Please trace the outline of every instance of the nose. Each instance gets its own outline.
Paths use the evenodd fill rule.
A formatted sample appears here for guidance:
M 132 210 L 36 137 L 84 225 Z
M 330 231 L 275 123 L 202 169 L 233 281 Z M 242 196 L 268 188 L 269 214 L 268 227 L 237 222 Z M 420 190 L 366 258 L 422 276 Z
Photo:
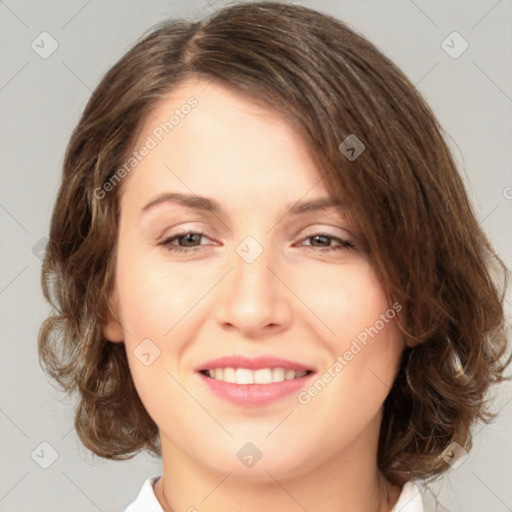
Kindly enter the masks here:
M 278 265 L 271 258 L 268 251 L 264 250 L 254 261 L 250 262 L 242 257 L 235 253 L 232 260 L 232 269 L 222 281 L 217 298 L 216 315 L 218 324 L 225 330 L 238 330 L 240 335 L 246 338 L 256 338 L 270 334 L 275 334 L 289 328 L 292 321 L 291 292 L 284 283 L 285 279 L 281 278 Z

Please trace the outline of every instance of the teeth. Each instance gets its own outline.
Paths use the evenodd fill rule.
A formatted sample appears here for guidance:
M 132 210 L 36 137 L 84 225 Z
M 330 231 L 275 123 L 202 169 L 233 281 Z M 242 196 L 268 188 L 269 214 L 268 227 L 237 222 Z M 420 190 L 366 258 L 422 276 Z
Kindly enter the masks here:
M 240 384 L 253 384 L 254 382 L 254 373 L 252 370 L 248 369 L 238 368 L 240 369 L 236 369 L 235 378 L 235 383 Z M 217 379 L 217 374 L 218 370 L 216 370 L 216 379 L 219 380 L 223 380 L 221 379 Z
M 291 380 L 305 376 L 308 372 L 304 371 L 286 370 L 282 368 L 266 368 L 255 370 L 239 368 L 226 367 L 228 368 L 219 368 L 205 371 L 209 377 L 226 382 L 246 385 L 247 384 L 267 384 L 281 382 L 285 380 Z
M 296 372 L 293 370 L 286 370 L 285 375 L 285 379 L 287 380 L 291 380 L 295 378 L 295 376 Z
M 273 382 L 281 382 L 285 380 L 285 370 L 282 368 L 273 368 L 272 371 L 272 378 Z
M 223 380 L 226 382 L 232 383 L 236 383 L 236 373 L 234 368 L 225 368 L 224 371 Z
M 268 368 L 264 368 L 266 369 L 261 369 L 253 371 L 254 377 L 254 383 L 259 384 L 267 384 L 272 382 L 273 380 L 273 371 Z

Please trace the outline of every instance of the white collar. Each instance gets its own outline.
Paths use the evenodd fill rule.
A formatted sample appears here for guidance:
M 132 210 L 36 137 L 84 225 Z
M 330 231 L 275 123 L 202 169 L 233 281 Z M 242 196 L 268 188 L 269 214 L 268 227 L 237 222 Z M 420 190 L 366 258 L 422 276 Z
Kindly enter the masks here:
M 419 489 L 416 483 L 412 481 L 409 481 L 403 486 L 402 491 L 397 502 L 392 509 L 391 512 L 424 512 L 422 497 Z
M 164 512 L 154 492 L 154 485 L 161 475 L 153 475 L 145 481 L 137 497 L 123 512 Z

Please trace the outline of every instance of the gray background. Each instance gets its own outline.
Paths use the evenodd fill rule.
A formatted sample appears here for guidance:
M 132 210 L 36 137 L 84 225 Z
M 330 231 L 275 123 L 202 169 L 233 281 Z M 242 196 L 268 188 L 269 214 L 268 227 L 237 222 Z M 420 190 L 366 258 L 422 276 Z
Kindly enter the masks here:
M 223 1 L 101 1 L 97 0 L 47 1 L 0 0 L 1 65 L 0 70 L 1 129 L 0 220 L 1 393 L 0 402 L 0 511 L 119 511 L 133 499 L 146 477 L 160 473 L 160 462 L 143 453 L 130 461 L 112 462 L 94 457 L 81 446 L 72 425 L 72 404 L 53 389 L 38 366 L 36 344 L 38 328 L 48 311 L 39 287 L 41 255 L 60 176 L 62 160 L 67 141 L 90 94 L 102 76 L 146 28 L 168 17 L 198 17 L 222 6 Z M 369 1 L 296 1 L 340 18 L 368 38 L 401 67 L 427 99 L 446 131 L 481 223 L 507 265 L 512 267 L 512 170 L 512 69 L 510 53 L 512 46 L 512 4 L 511 0 L 435 1 L 417 0 Z M 501 411 L 498 421 L 484 428 L 478 426 L 474 449 L 467 460 L 432 486 L 442 504 L 451 512 L 512 511 L 512 390 L 509 383 L 498 390 L 494 408 Z M 440 45 L 455 30 L 470 44 L 467 50 L 455 59 Z M 44 59 L 30 46 L 35 39 L 41 53 L 51 48 L 49 36 L 39 36 L 45 30 L 59 45 L 53 54 Z M 462 41 L 448 39 L 452 52 L 460 50 Z M 52 449 L 59 455 L 47 470 L 40 467 L 51 462 Z M 507 306 L 509 320 L 511 296 L 509 292 Z

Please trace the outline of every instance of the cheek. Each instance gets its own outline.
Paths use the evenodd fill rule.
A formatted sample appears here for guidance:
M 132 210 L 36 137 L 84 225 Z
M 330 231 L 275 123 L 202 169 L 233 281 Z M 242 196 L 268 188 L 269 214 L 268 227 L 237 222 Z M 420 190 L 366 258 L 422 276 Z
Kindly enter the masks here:
M 393 321 L 401 307 L 389 304 L 377 275 L 369 265 L 359 264 L 340 268 L 338 276 L 317 274 L 315 279 L 317 294 L 309 294 L 312 306 L 329 329 L 323 329 L 324 335 L 322 340 L 330 355 L 330 359 L 319 378 L 321 382 L 315 381 L 307 396 L 303 396 L 303 402 L 315 403 L 320 415 L 327 421 L 335 417 L 346 424 L 349 416 L 355 432 L 371 419 L 378 411 L 390 389 L 397 371 L 402 351 L 401 334 Z M 313 287 L 313 280 L 307 285 Z
M 328 344 L 338 351 L 343 349 L 347 340 L 354 338 L 366 328 L 373 326 L 378 319 L 392 306 L 387 303 L 381 283 L 370 264 L 363 257 L 354 257 L 345 264 L 321 265 L 306 272 L 297 273 L 297 294 L 309 307 L 318 321 L 319 328 L 324 325 L 323 331 Z
M 149 254 L 154 250 L 145 252 L 125 248 L 123 254 L 119 257 L 117 269 L 118 275 L 117 291 L 120 298 L 119 302 L 120 317 L 124 322 L 127 331 L 133 335 L 128 338 L 137 338 L 153 337 L 160 340 L 167 338 L 170 330 L 193 309 L 195 305 L 204 293 L 206 285 L 201 279 L 197 279 L 197 272 L 191 271 L 184 272 L 178 265 L 170 265 L 165 260 L 165 252 L 156 262 L 154 255 Z
M 377 276 L 371 268 L 367 267 L 355 276 L 350 288 L 350 294 L 344 308 L 339 314 L 339 321 L 336 325 L 338 343 L 336 348 L 343 357 L 345 364 L 343 371 L 345 380 L 350 381 L 355 397 L 359 395 L 368 399 L 383 400 L 387 394 L 393 381 L 400 358 L 402 347 L 400 333 L 394 321 L 397 312 L 393 305 L 388 303 L 383 289 Z
M 179 365 L 190 341 L 196 334 L 197 325 L 196 318 L 201 306 L 200 299 L 211 285 L 208 276 L 203 275 L 198 280 L 198 272 L 193 270 L 183 271 L 176 265 L 170 265 L 162 256 L 161 261 L 155 261 L 155 257 L 132 246 L 125 245 L 121 251 L 117 263 L 117 291 L 119 299 L 119 315 L 126 332 L 125 344 L 131 372 L 135 386 L 146 408 L 156 422 L 160 415 L 166 416 L 170 409 L 169 404 L 179 403 L 184 414 L 187 407 L 186 394 L 177 382 L 181 382 L 184 376 Z M 167 404 L 165 409 L 161 404 Z

